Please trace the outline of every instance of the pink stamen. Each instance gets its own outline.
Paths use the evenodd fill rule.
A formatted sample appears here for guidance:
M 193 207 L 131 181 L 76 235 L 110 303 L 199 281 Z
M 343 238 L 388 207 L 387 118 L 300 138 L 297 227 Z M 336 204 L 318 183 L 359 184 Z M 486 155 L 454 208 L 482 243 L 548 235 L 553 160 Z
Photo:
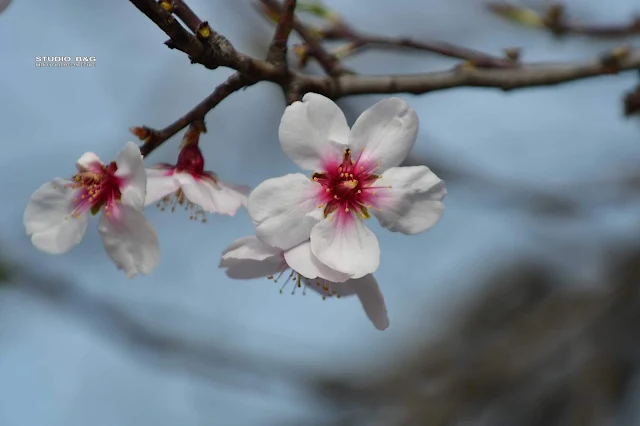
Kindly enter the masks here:
M 120 189 L 124 184 L 123 179 L 116 176 L 117 166 L 115 162 L 111 162 L 108 167 L 99 163 L 92 163 L 85 171 L 81 171 L 73 176 L 73 182 L 67 186 L 76 190 L 75 196 L 73 202 L 74 208 L 71 216 L 77 216 L 89 212 L 96 213 L 103 207 L 107 216 L 114 215 L 115 217 L 119 216 L 119 208 L 118 204 L 121 198 L 121 193 Z
M 375 207 L 378 195 L 376 191 L 388 188 L 389 187 L 373 186 L 376 181 L 381 177 L 373 173 L 379 165 L 365 158 L 361 152 L 355 161 L 351 157 L 351 149 L 344 149 L 342 161 L 335 159 L 325 161 L 323 173 L 315 173 L 311 179 L 321 184 L 322 189 L 319 194 L 321 204 L 317 207 L 324 208 L 325 217 L 335 212 L 333 219 L 337 219 L 339 226 L 348 224 L 353 219 L 353 213 L 364 219 L 369 218 L 368 208 Z

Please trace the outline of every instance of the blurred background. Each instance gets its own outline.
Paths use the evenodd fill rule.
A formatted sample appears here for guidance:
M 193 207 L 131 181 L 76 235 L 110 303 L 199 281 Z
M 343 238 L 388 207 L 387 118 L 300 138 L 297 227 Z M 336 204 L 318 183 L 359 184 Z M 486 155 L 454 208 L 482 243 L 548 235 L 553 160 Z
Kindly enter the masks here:
M 162 44 L 168 38 L 129 2 L 28 2 L 15 0 L 0 17 L 0 42 L 4 59 L 0 114 L 4 134 L 0 168 L 0 255 L 0 426 L 235 425 L 385 426 L 458 425 L 532 426 L 537 425 L 639 425 L 640 408 L 640 239 L 640 122 L 624 118 L 622 97 L 639 82 L 635 72 L 550 87 L 503 92 L 490 89 L 460 88 L 420 96 L 402 95 L 420 115 L 421 129 L 411 163 L 429 165 L 449 184 L 442 222 L 427 233 L 411 237 L 391 233 L 370 222 L 383 247 L 382 264 L 376 275 L 386 299 L 391 325 L 384 333 L 373 329 L 355 298 L 323 301 L 317 294 L 279 294 L 279 286 L 268 280 L 232 281 L 217 266 L 220 253 L 231 241 L 254 231 L 245 211 L 235 217 L 211 216 L 206 224 L 191 222 L 185 212 L 167 213 L 149 207 L 146 215 L 158 229 L 163 254 L 155 274 L 128 281 L 106 257 L 95 227 L 90 225 L 83 243 L 64 256 L 49 256 L 36 251 L 23 231 L 22 214 L 32 192 L 51 177 L 72 175 L 79 154 L 92 150 L 105 159 L 114 156 L 130 136 L 128 127 L 139 125 L 161 128 L 176 120 L 232 73 L 189 64 L 185 55 Z M 356 29 L 382 35 L 444 40 L 499 55 L 505 47 L 521 47 L 523 62 L 585 60 L 623 43 L 637 45 L 637 39 L 602 40 L 571 35 L 558 40 L 546 31 L 519 27 L 489 14 L 480 0 L 325 1 Z M 278 86 L 262 83 L 229 97 L 207 116 L 208 133 L 201 140 L 208 167 L 227 181 L 254 186 L 265 179 L 297 170 L 278 147 L 277 130 L 285 102 Z M 265 54 L 273 29 L 248 0 L 192 0 L 187 3 L 241 51 L 259 57 Z M 428 53 L 371 49 L 345 60 L 345 65 L 366 74 L 410 73 L 448 69 L 458 62 Z M 565 0 L 570 17 L 584 23 L 626 23 L 640 8 L 633 0 Z M 96 56 L 96 68 L 37 68 L 34 56 Z M 381 96 L 359 96 L 338 101 L 351 122 Z M 179 134 L 150 156 L 148 162 L 176 162 Z M 531 0 L 517 3 L 541 9 L 548 2 Z

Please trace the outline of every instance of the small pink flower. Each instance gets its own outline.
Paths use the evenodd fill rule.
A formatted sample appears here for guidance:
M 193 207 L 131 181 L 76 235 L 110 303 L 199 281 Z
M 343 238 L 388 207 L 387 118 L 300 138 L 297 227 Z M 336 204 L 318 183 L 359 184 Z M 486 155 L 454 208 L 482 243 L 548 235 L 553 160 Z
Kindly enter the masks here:
M 293 284 L 293 295 L 298 288 L 303 287 L 303 295 L 307 288 L 319 293 L 325 298 L 334 296 L 340 298 L 357 295 L 368 317 L 377 329 L 384 330 L 390 325 L 383 296 L 376 280 L 372 274 L 356 279 L 351 279 L 347 275 L 331 269 L 321 263 L 312 253 L 309 241 L 304 242 L 286 251 L 267 245 L 254 236 L 246 236 L 235 241 L 223 251 L 219 266 L 226 269 L 226 274 L 232 279 L 250 279 L 264 277 L 272 279 L 276 282 L 283 280 L 284 282 L 280 290 L 281 294 L 288 284 Z
M 146 175 L 140 150 L 134 142 L 128 142 L 115 160 L 108 165 L 103 164 L 95 153 L 86 153 L 81 156 L 76 165 L 78 171 L 71 180 L 57 178 L 36 190 L 27 205 L 23 219 L 26 232 L 38 250 L 53 254 L 65 253 L 82 240 L 87 228 L 89 213 L 93 215 L 103 211 L 98 227 L 107 254 L 119 269 L 123 269 L 129 278 L 139 274 L 148 274 L 157 266 L 159 259 L 159 241 L 155 230 L 142 214 L 146 188 Z
M 343 112 L 332 100 L 318 94 L 307 93 L 302 100 L 287 107 L 280 122 L 279 135 L 282 148 L 292 161 L 302 168 L 312 172 L 311 178 L 299 173 L 265 180 L 249 195 L 248 212 L 256 228 L 256 236 L 267 244 L 286 250 L 309 239 L 312 252 L 320 262 L 333 269 L 358 278 L 374 272 L 380 264 L 380 248 L 376 235 L 365 225 L 365 220 L 374 215 L 382 226 L 392 231 L 413 234 L 421 233 L 435 225 L 442 215 L 444 207 L 442 201 L 446 194 L 445 183 L 425 166 L 398 167 L 414 146 L 418 130 L 418 115 L 400 98 L 390 98 L 377 103 L 362 113 L 350 130 Z
M 196 144 L 188 144 L 181 149 L 176 165 L 160 164 L 151 169 L 147 169 L 147 193 L 145 201 L 145 206 L 156 202 L 161 211 L 170 208 L 173 212 L 179 205 L 191 211 L 191 219 L 195 220 L 199 218 L 205 223 L 205 212 L 234 216 L 240 207 L 246 207 L 247 198 L 250 188 L 246 186 L 238 186 L 226 183 L 218 179 L 214 173 L 204 170 L 204 159 L 199 148 Z

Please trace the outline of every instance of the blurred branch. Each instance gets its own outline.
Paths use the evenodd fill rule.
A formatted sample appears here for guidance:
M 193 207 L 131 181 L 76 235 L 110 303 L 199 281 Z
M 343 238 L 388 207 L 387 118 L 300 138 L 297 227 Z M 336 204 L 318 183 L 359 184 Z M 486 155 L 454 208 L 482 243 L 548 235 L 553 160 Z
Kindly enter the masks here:
M 582 62 L 522 64 L 506 67 L 485 68 L 474 65 L 473 59 L 451 70 L 411 75 L 370 76 L 356 75 L 342 68 L 338 60 L 323 49 L 317 36 L 311 33 L 293 14 L 294 2 L 288 2 L 283 18 L 276 31 L 270 52 L 269 61 L 253 58 L 237 51 L 226 38 L 213 30 L 206 21 L 202 21 L 183 1 L 156 0 L 130 0 L 134 5 L 147 16 L 171 38 L 165 45 L 186 52 L 193 63 L 199 63 L 210 69 L 224 66 L 238 71 L 228 81 L 217 87 L 211 95 L 183 117 L 163 130 L 156 131 L 147 127 L 133 128 L 134 133 L 147 142 L 142 153 L 146 155 L 193 121 L 203 121 L 206 114 L 227 96 L 243 87 L 249 86 L 261 81 L 270 81 L 280 86 L 288 104 L 298 100 L 306 93 L 315 92 L 334 99 L 358 94 L 388 94 L 405 93 L 420 94 L 457 87 L 488 87 L 509 90 L 530 87 L 553 85 L 640 68 L 640 50 L 617 48 L 596 59 Z M 302 74 L 289 69 L 286 61 L 281 61 L 286 42 L 283 37 L 291 31 L 290 25 L 300 34 L 329 75 L 321 77 Z M 260 0 L 262 4 L 279 17 L 283 10 L 278 0 Z M 465 56 L 470 55 L 486 65 L 494 60 L 479 53 L 468 51 L 448 52 Z M 173 17 L 174 12 L 196 35 L 192 34 Z M 512 52 L 510 60 L 512 65 L 518 56 Z M 278 52 L 278 58 L 273 59 L 274 51 Z
M 606 425 L 613 416 L 632 376 L 640 364 L 640 344 L 635 337 L 640 329 L 640 251 L 616 251 L 608 258 L 610 269 L 607 291 L 563 291 L 564 279 L 539 264 L 524 263 L 511 265 L 486 280 L 494 285 L 457 317 L 461 319 L 449 328 L 443 338 L 402 359 L 397 360 L 389 371 L 381 374 L 379 367 L 369 381 L 358 381 L 349 378 L 319 379 L 318 391 L 333 411 L 344 416 L 332 425 L 365 424 L 367 419 L 376 419 L 386 425 L 492 425 L 501 424 L 525 426 L 572 425 Z
M 610 38 L 640 35 L 640 17 L 634 17 L 628 24 L 610 25 L 590 25 L 573 22 L 567 19 L 566 9 L 563 4 L 556 3 L 548 6 L 545 12 L 541 13 L 529 8 L 507 2 L 489 2 L 487 6 L 492 12 L 509 20 L 513 21 L 522 25 L 547 29 L 557 36 L 572 34 L 577 35 L 583 35 L 597 37 L 606 37 Z
M 259 379 L 292 380 L 302 372 L 292 364 L 283 365 L 278 359 L 241 353 L 237 350 L 228 347 L 228 343 L 219 337 L 215 340 L 209 341 L 194 337 L 189 337 L 188 333 L 167 330 L 167 328 L 149 321 L 145 321 L 132 313 L 140 313 L 140 309 L 128 309 L 118 303 L 87 292 L 79 286 L 48 276 L 41 276 L 25 268 L 17 271 L 13 288 L 31 295 L 79 318 L 81 324 L 92 328 L 105 337 L 113 339 L 137 355 L 150 355 L 144 362 L 152 361 L 165 368 L 178 368 L 201 379 L 238 385 L 242 378 L 251 380 L 251 385 L 247 387 L 262 393 L 268 390 L 260 388 L 270 386 Z M 234 375 L 225 378 L 230 372 Z
M 416 41 L 405 37 L 389 37 L 369 34 L 358 31 L 348 24 L 335 12 L 320 4 L 314 2 L 309 4 L 308 9 L 318 16 L 325 17 L 330 21 L 329 26 L 316 30 L 317 36 L 320 40 L 334 40 L 350 42 L 334 53 L 338 57 L 343 58 L 363 48 L 370 47 L 405 48 L 434 53 L 453 58 L 465 60 L 478 67 L 485 68 L 510 68 L 516 66 L 518 57 L 515 50 L 508 49 L 509 57 L 503 58 L 494 56 L 468 48 L 441 41 L 431 40 Z M 303 55 L 310 48 L 304 43 L 300 48 Z

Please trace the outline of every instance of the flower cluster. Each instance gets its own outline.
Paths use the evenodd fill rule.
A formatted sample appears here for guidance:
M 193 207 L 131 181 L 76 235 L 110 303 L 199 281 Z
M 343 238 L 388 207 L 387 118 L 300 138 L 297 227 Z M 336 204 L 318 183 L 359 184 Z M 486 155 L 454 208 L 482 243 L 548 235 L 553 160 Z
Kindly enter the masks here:
M 255 228 L 255 235 L 238 239 L 223 251 L 219 266 L 233 279 L 270 278 L 293 286 L 293 292 L 302 287 L 303 294 L 309 288 L 325 297 L 358 296 L 366 314 L 377 329 L 384 330 L 390 325 L 384 299 L 374 275 L 380 264 L 380 248 L 376 236 L 365 224 L 374 215 L 385 229 L 410 235 L 423 232 L 435 225 L 442 215 L 445 183 L 425 166 L 398 167 L 414 146 L 418 131 L 418 117 L 406 102 L 398 98 L 390 98 L 377 103 L 360 115 L 351 128 L 339 107 L 331 99 L 311 93 L 286 108 L 280 124 L 279 137 L 284 154 L 309 174 L 296 173 L 266 180 L 249 193 L 249 188 L 223 182 L 213 173 L 204 169 L 204 160 L 198 145 L 199 130 L 193 126 L 187 131 L 176 164 L 160 164 L 145 171 L 139 147 L 130 141 L 114 161 L 105 166 L 94 153 L 86 153 L 77 161 L 77 172 L 71 180 L 57 178 L 41 187 L 33 194 L 24 214 L 26 232 L 39 250 L 55 254 L 64 253 L 80 242 L 87 228 L 89 214 L 102 213 L 98 227 L 107 255 L 129 277 L 152 272 L 159 262 L 159 243 L 156 231 L 143 215 L 144 207 L 156 203 L 162 210 L 183 207 L 191 213 L 191 219 L 205 221 L 206 212 L 234 216 L 240 207 L 246 207 Z

